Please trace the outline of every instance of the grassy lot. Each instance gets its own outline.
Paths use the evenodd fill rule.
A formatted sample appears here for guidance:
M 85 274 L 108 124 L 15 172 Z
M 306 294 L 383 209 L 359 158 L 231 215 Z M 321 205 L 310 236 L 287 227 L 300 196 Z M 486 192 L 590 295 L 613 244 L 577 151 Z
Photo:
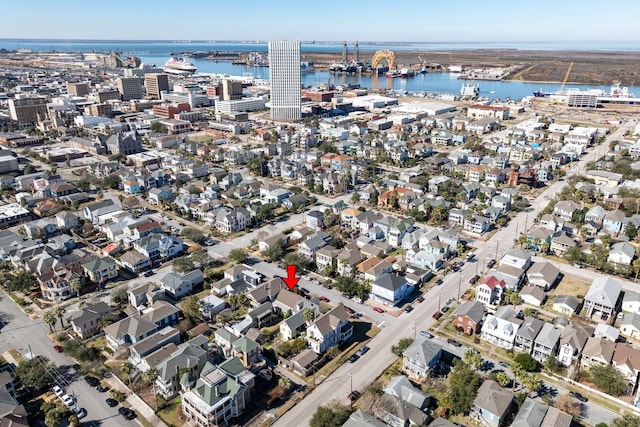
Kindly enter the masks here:
M 181 399 L 182 398 L 178 397 L 173 400 L 167 403 L 166 407 L 158 411 L 157 414 L 167 425 L 172 425 L 176 426 L 184 424 L 184 420 L 180 419 L 181 407 Z
M 551 294 L 555 296 L 560 295 L 572 295 L 577 297 L 580 299 L 584 298 L 591 284 L 591 283 L 585 280 L 574 277 L 567 275 L 565 275 L 562 279 L 558 285 L 551 293 Z

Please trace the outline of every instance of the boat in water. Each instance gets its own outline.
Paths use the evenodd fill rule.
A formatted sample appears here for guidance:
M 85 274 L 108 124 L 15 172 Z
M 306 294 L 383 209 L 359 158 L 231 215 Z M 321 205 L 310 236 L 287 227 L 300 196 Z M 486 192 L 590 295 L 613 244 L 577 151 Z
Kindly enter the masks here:
M 173 57 L 167 61 L 163 69 L 164 72 L 174 74 L 190 74 L 196 72 L 196 67 L 190 62 L 181 57 Z
M 550 92 L 546 92 L 541 90 L 533 92 L 534 97 L 548 97 L 554 94 L 555 93 Z

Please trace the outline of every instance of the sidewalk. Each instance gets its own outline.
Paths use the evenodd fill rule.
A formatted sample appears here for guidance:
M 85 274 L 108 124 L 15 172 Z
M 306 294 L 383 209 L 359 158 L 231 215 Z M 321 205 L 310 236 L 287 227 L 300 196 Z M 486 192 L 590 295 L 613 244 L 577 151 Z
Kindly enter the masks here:
M 111 388 L 127 394 L 127 401 L 135 411 L 145 418 L 148 422 L 154 426 L 163 427 L 168 427 L 143 400 L 134 393 L 132 393 L 126 385 L 119 380 L 116 375 L 112 375 L 108 378 L 104 378 Z

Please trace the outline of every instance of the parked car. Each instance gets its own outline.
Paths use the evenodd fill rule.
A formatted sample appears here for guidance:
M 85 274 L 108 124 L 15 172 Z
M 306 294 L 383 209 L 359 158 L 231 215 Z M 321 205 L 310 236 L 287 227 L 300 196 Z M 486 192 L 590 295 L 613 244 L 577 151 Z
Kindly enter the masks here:
M 348 314 L 353 315 L 356 313 L 353 309 L 347 306 L 344 306 L 345 312 L 346 310 Z
M 299 288 L 301 294 L 305 295 L 309 295 L 310 293 L 311 292 L 307 289 L 302 287 Z
M 348 362 L 352 363 L 356 362 L 359 358 L 360 357 L 356 354 L 354 354 L 348 358 Z
M 84 378 L 88 385 L 92 387 L 95 387 L 100 384 L 100 381 L 96 378 L 88 375 L 84 377 Z
M 415 300 L 420 303 L 424 301 L 425 299 L 422 295 L 420 296 Z
M 494 259 L 490 259 L 487 264 L 488 267 L 491 268 L 496 264 L 496 260 Z
M 75 399 L 71 396 L 67 394 L 63 394 L 60 398 L 65 405 L 65 406 L 70 407 L 74 405 L 75 401 Z
M 408 313 L 412 311 L 413 309 L 412 305 L 407 305 L 404 309 L 404 311 Z
M 376 312 L 380 313 L 384 313 L 384 310 L 378 307 L 374 307 L 373 310 Z
M 145 277 L 150 277 L 156 273 L 153 270 L 149 270 L 147 271 L 142 275 Z
M 499 362 L 498 364 L 501 366 L 505 368 L 509 368 L 511 366 L 506 362 Z
M 445 312 L 449 311 L 450 307 L 446 305 L 442 307 L 441 310 L 443 313 L 447 313 Z
M 60 397 L 65 394 L 64 390 L 60 387 L 56 385 L 55 384 L 52 388 L 52 390 L 56 396 Z
M 353 390 L 353 391 L 349 393 L 348 398 L 350 401 L 354 401 L 358 399 L 360 396 L 361 395 L 359 391 Z
M 474 284 L 478 281 L 479 277 L 479 275 L 474 275 L 469 281 L 469 283 L 473 285 Z
M 462 347 L 462 344 L 456 340 L 451 338 L 449 338 L 448 340 L 447 338 L 447 343 L 456 347 Z
M 55 345 L 53 346 L 54 352 L 55 350 L 58 354 L 59 353 L 63 352 L 63 348 L 59 345 Z
M 87 412 L 85 408 L 80 408 L 76 406 L 77 407 L 72 408 L 72 412 L 75 414 L 78 419 L 82 419 L 87 416 Z
M 96 388 L 97 391 L 102 393 L 104 392 L 106 392 L 110 389 L 108 387 L 102 386 L 100 383 Z
M 421 332 L 420 330 L 420 335 L 426 338 L 431 339 L 435 336 L 429 332 L 428 331 L 422 330 Z
M 436 286 L 442 285 L 443 284 L 443 280 L 441 279 L 437 279 L 437 281 L 435 283 Z
M 322 295 L 319 299 L 324 302 L 326 303 L 330 302 L 330 301 L 327 297 L 323 296 Z
M 579 393 L 577 392 L 573 392 L 573 391 L 569 393 L 570 396 L 584 403 L 588 401 L 588 399 Z
M 443 315 L 443 313 L 439 311 L 436 311 L 432 316 L 433 318 L 437 320 L 441 318 Z
M 107 398 L 105 401 L 109 407 L 114 407 L 118 405 L 118 403 L 115 399 L 111 398 Z
M 365 354 L 369 349 L 369 347 L 365 345 L 359 349 L 355 354 L 359 356 L 359 357 Z

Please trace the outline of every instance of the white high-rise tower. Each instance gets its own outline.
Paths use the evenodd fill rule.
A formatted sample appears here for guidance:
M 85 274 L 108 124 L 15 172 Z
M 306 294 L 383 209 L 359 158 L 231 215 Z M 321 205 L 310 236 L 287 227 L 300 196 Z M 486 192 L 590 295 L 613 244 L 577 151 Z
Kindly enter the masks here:
M 300 67 L 300 41 L 271 41 L 269 44 L 269 74 L 271 90 L 270 109 L 270 117 L 274 120 L 296 120 L 301 118 L 301 90 Z

